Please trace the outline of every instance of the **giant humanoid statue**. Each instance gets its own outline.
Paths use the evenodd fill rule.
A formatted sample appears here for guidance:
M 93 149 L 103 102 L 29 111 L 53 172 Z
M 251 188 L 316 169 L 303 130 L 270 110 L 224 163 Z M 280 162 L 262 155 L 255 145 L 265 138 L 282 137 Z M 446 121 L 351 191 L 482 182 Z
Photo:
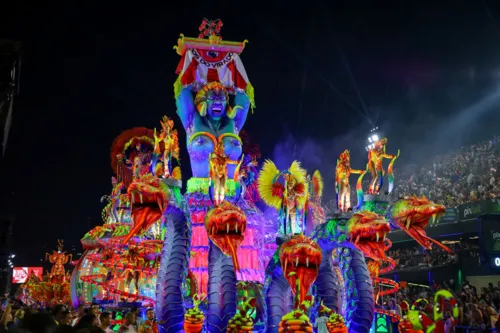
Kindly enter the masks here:
M 227 91 L 219 82 L 210 82 L 194 95 L 190 88 L 184 88 L 177 99 L 177 112 L 186 131 L 187 146 L 190 157 L 193 178 L 210 178 L 210 156 L 222 140 L 224 152 L 228 159 L 227 171 L 229 179 L 234 179 L 236 169 L 242 154 L 242 143 L 238 135 L 246 120 L 250 105 L 249 99 L 245 93 L 237 92 L 235 98 L 235 107 L 230 107 L 229 102 L 229 96 Z
M 249 209 L 243 200 L 244 188 L 239 170 L 243 160 L 243 146 L 239 134 L 246 120 L 250 106 L 254 107 L 253 98 L 253 87 L 249 81 L 239 56 L 243 50 L 246 42 L 233 42 L 222 40 L 220 35 L 221 21 L 204 20 L 199 28 L 200 35 L 197 39 L 180 35 L 176 49 L 181 58 L 177 70 L 178 78 L 174 84 L 174 91 L 178 115 L 186 132 L 186 141 L 193 176 L 187 182 L 184 197 L 185 220 L 179 219 L 173 222 L 167 215 L 167 239 L 164 244 L 172 244 L 162 250 L 162 260 L 159 271 L 156 304 L 156 316 L 165 323 L 159 325 L 167 332 L 177 333 L 182 329 L 186 298 L 182 290 L 188 266 L 196 279 L 199 293 L 208 293 L 204 332 L 217 333 L 226 332 L 229 320 L 237 311 L 237 280 L 263 281 L 263 270 L 255 263 L 262 249 L 258 247 L 261 236 L 257 231 L 261 229 L 260 221 L 263 217 L 262 212 Z M 246 246 L 238 248 L 244 237 Z
M 182 89 L 176 100 L 178 114 L 186 131 L 187 148 L 189 153 L 193 177 L 187 183 L 187 196 L 192 198 L 196 204 L 189 205 L 189 210 L 193 220 L 193 238 L 199 242 L 206 238 L 205 226 L 198 224 L 201 212 L 206 212 L 215 206 L 220 206 L 224 201 L 237 199 L 239 186 L 238 171 L 242 155 L 242 142 L 238 135 L 246 120 L 250 105 L 248 96 L 241 92 L 236 92 L 235 105 L 231 108 L 228 91 L 220 82 L 210 82 L 202 87 L 195 95 L 189 86 Z M 201 284 L 202 291 L 207 281 L 208 305 L 207 327 L 209 332 L 217 332 L 226 326 L 228 321 L 236 311 L 236 273 L 237 267 L 233 267 L 231 258 L 225 255 L 223 249 L 237 238 L 243 235 L 244 229 L 236 229 L 236 233 L 222 237 L 223 243 L 216 242 L 215 238 L 220 238 L 219 232 L 225 232 L 226 228 L 211 228 L 208 237 L 213 240 L 208 244 L 208 282 L 200 264 L 193 270 Z M 230 215 L 207 214 L 204 225 L 226 225 L 225 220 Z M 204 253 L 194 253 L 193 262 L 204 261 Z M 221 293 L 232 296 L 221 301 L 217 295 Z M 234 282 L 221 284 L 221 280 Z M 232 210 L 228 207 L 228 213 Z

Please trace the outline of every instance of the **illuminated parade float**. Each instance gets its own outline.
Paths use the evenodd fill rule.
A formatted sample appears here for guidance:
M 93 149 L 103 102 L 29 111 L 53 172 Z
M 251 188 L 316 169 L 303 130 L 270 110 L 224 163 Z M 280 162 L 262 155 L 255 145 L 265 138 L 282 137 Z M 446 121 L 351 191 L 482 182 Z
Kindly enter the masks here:
M 70 272 L 65 270 L 64 265 L 71 261 L 72 255 L 63 251 L 63 240 L 58 241 L 57 251 L 53 250 L 51 254 L 47 253 L 45 257 L 52 265 L 51 270 L 46 273 L 41 279 L 33 273 L 29 276 L 27 281 L 20 286 L 21 293 L 20 298 L 25 304 L 31 305 L 52 306 L 58 304 L 71 304 L 70 287 Z
M 390 331 L 387 318 L 397 323 L 400 318 L 379 308 L 382 297 L 397 292 L 398 283 L 378 276 L 395 268 L 395 262 L 385 254 L 392 244 L 387 237 L 392 227 L 401 229 L 427 249 L 438 243 L 426 236 L 425 229 L 429 220 L 443 213 L 444 208 L 424 198 L 412 197 L 391 201 L 390 196 L 381 194 L 384 176 L 383 159 L 389 159 L 387 195 L 391 193 L 394 186 L 393 166 L 398 156 L 386 154 L 386 139 L 377 140 L 369 150 L 367 170 L 372 178 L 365 194 L 362 180 L 367 171 L 351 169 L 349 150 L 341 154 L 336 167 L 337 214 L 326 218 L 321 203 L 324 183 L 318 170 L 310 174 L 296 161 L 282 171 L 268 159 L 261 166 L 258 146 L 252 145 L 242 130 L 250 111 L 255 107 L 254 92 L 240 57 L 247 42 L 225 42 L 220 35 L 222 21 L 203 20 L 198 38 L 180 37 L 176 50 L 181 57 L 174 86 L 174 94 L 179 122 L 185 130 L 192 175 L 183 186 L 179 163 L 179 142 L 173 119 L 165 117 L 160 121 L 161 129 L 134 128 L 119 135 L 112 144 L 111 162 L 114 173 L 112 193 L 102 199 L 108 202 L 103 212 L 103 223 L 86 234 L 82 240 L 86 252 L 78 262 L 71 278 L 71 295 L 74 304 L 95 302 L 105 304 L 133 303 L 143 307 L 154 307 L 161 332 L 313 332 L 315 319 L 326 315 L 328 332 L 357 332 L 384 331 L 378 327 L 385 320 L 386 333 Z M 349 176 L 359 174 L 356 188 L 358 204 L 351 208 Z M 403 321 L 402 329 L 421 325 L 418 314 Z

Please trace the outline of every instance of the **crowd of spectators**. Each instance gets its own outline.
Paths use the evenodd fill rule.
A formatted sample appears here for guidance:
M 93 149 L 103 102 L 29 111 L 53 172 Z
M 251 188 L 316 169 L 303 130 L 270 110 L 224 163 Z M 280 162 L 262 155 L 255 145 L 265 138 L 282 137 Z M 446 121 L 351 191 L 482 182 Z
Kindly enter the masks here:
M 449 207 L 454 207 L 461 204 L 473 201 L 500 197 L 500 137 L 496 136 L 490 140 L 477 144 L 465 147 L 457 151 L 434 157 L 425 164 L 421 165 L 412 165 L 404 167 L 398 167 L 394 169 L 396 180 L 395 193 L 397 197 L 412 195 L 425 196 L 434 201 Z
M 27 333 L 45 333 L 49 332 L 60 333 L 111 333 L 115 332 L 122 333 L 158 333 L 157 323 L 155 321 L 153 309 L 146 309 L 144 321 L 140 318 L 140 308 L 135 308 L 129 311 L 118 321 L 114 320 L 117 311 L 110 310 L 102 311 L 96 303 L 86 307 L 82 305 L 75 309 L 62 305 L 57 305 L 52 308 L 39 309 L 33 306 L 29 307 L 25 306 L 18 302 L 12 302 L 8 304 L 3 304 L 0 316 L 0 332 Z M 122 313 L 122 308 L 117 313 Z
M 394 299 L 387 299 L 385 305 L 388 309 L 400 314 L 404 315 L 408 305 L 411 307 L 417 299 L 423 300 L 415 303 L 415 308 L 428 314 L 433 318 L 434 296 L 436 291 L 444 289 L 451 291 L 457 301 L 459 313 L 455 325 L 455 333 L 466 332 L 487 332 L 491 329 L 500 329 L 499 315 L 500 311 L 500 281 L 497 282 L 495 287 L 493 281 L 486 287 L 480 289 L 473 286 L 467 281 L 463 281 L 458 289 L 454 289 L 455 281 L 452 279 L 446 282 L 438 283 L 434 282 L 430 287 L 407 286 L 399 290 L 394 303 Z M 445 318 L 451 314 L 451 306 L 447 305 L 444 310 L 445 314 Z
M 425 270 L 431 268 L 444 267 L 458 262 L 460 258 L 470 257 L 479 259 L 479 246 L 473 243 L 457 242 L 446 245 L 454 252 L 450 254 L 445 251 L 441 247 L 435 246 L 432 251 L 428 251 L 419 246 L 408 248 L 391 249 L 387 252 L 388 256 L 394 259 L 397 265 L 397 271 L 411 270 L 420 269 Z

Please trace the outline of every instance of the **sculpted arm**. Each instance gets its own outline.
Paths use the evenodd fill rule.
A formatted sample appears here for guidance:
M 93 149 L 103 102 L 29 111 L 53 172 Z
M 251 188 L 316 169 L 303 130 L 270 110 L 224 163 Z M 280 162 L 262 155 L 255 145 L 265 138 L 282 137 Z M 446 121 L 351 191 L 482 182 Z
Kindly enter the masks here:
M 351 168 L 350 173 L 355 174 L 361 174 L 365 172 L 365 170 L 362 170 L 352 169 Z
M 399 149 L 398 152 L 398 154 L 397 155 L 393 155 L 384 153 L 382 156 L 382 157 L 387 159 L 391 159 L 395 157 L 399 157 L 400 153 Z
M 235 124 L 237 128 L 241 130 L 245 123 L 247 118 L 249 109 L 250 107 L 250 101 L 248 96 L 244 93 L 238 92 L 235 97 L 235 105 L 233 109 L 236 113 L 234 120 L 235 120 Z
M 48 259 L 50 263 L 54 263 L 54 259 L 52 255 L 48 253 L 47 252 L 45 258 L 47 261 Z
M 189 88 L 183 88 L 177 99 L 176 98 L 177 113 L 183 124 L 184 128 L 190 127 L 194 119 L 194 115 L 196 111 L 194 103 L 193 94 Z

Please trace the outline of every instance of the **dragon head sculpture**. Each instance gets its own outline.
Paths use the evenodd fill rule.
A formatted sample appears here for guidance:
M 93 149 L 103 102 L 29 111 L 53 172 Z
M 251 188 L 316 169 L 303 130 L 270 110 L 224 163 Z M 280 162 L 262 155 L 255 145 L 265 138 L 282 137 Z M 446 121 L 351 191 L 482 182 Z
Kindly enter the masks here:
M 431 249 L 433 243 L 439 246 L 447 252 L 452 253 L 451 249 L 431 238 L 427 236 L 425 230 L 429 222 L 434 223 L 446 211 L 444 206 L 433 202 L 425 197 L 420 198 L 413 196 L 396 201 L 391 208 L 389 215 L 389 219 L 393 225 L 401 229 L 423 247 L 429 250 Z
M 237 254 L 237 249 L 244 239 L 244 233 L 246 229 L 246 216 L 240 208 L 224 200 L 222 204 L 212 209 L 206 214 L 205 221 L 205 227 L 209 237 L 212 241 L 224 254 L 232 257 L 235 270 L 239 270 L 239 266 Z
M 382 260 L 386 258 L 385 252 L 386 248 L 386 236 L 390 230 L 390 224 L 382 217 L 373 212 L 365 211 L 361 211 L 354 214 L 347 222 L 346 227 L 347 239 L 367 256 L 375 260 Z
M 301 234 L 293 237 L 281 245 L 280 252 L 280 259 L 283 272 L 292 289 L 293 292 L 296 296 L 299 291 L 299 299 L 301 303 L 304 300 L 312 284 L 313 284 L 317 277 L 322 258 L 322 251 L 318 244 L 308 237 Z
M 128 188 L 127 192 L 130 200 L 132 219 L 134 223 L 134 227 L 130 231 L 123 241 L 123 243 L 127 243 L 134 235 L 145 232 L 156 222 L 160 220 L 168 204 L 168 190 L 166 185 L 162 182 L 160 178 L 156 177 L 151 174 L 145 174 L 140 178 L 132 182 Z

